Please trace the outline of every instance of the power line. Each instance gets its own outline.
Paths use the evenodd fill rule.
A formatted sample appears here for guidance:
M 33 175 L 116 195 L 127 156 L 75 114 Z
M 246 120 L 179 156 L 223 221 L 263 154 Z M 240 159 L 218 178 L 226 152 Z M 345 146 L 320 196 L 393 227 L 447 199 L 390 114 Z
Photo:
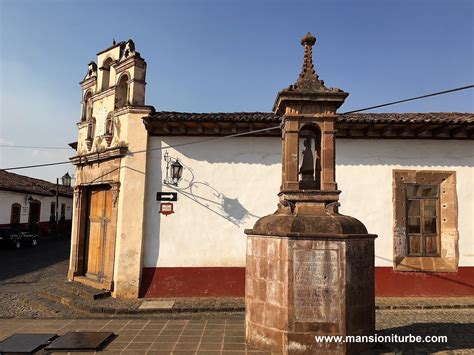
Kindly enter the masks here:
M 149 151 L 153 151 L 166 149 L 205 142 L 213 140 L 216 140 L 230 138 L 247 135 L 271 130 L 280 129 L 280 126 L 276 126 L 252 131 L 240 133 L 224 136 L 220 136 L 203 139 L 190 142 L 175 144 L 177 145 L 170 145 L 162 147 L 147 149 L 136 151 L 130 151 L 126 154 L 136 154 L 143 153 Z M 15 167 L 0 169 L 5 171 L 16 170 L 41 167 L 66 164 L 71 163 L 68 161 L 61 162 L 51 163 L 32 165 L 26 166 Z
M 34 146 L 16 145 L 12 145 L 0 144 L 0 148 L 15 148 L 34 149 L 40 149 L 49 150 L 47 149 L 56 150 L 71 150 L 72 148 L 61 147 L 57 147 L 39 146 Z
M 61 165 L 71 163 L 68 161 L 64 161 L 62 162 L 58 162 L 41 164 L 31 165 L 16 167 L 7 168 L 3 169 L 0 169 L 1 170 L 7 171 L 12 170 L 17 170 L 31 168 L 44 167 L 48 166 Z
M 281 127 L 279 126 L 272 127 L 224 136 L 213 137 L 195 141 L 177 144 L 175 145 L 148 149 L 137 151 L 131 151 L 127 154 L 136 154 L 151 151 L 160 150 L 177 147 L 194 144 L 215 140 L 231 138 L 236 137 L 278 129 Z M 391 102 L 346 112 L 339 114 L 341 115 L 359 112 L 406 102 L 440 95 L 464 90 L 474 88 L 474 84 L 465 86 L 419 96 Z M 43 167 L 57 165 L 61 165 L 71 163 L 68 161 L 64 161 L 62 162 L 48 163 L 1 169 L 5 171 L 12 170 L 17 170 L 31 168 Z M 9 147 L 16 147 L 27 148 L 27 146 L 6 146 Z M 58 147 L 53 149 L 67 149 L 69 148 Z M 54 147 L 43 147 L 49 149 Z M 4 147 L 1 144 L 0 147 Z M 36 149 L 40 149 L 38 146 Z
M 362 109 L 354 110 L 343 113 L 341 114 L 347 114 L 359 112 L 387 106 L 416 100 L 435 96 L 454 92 L 469 89 L 474 87 L 474 85 L 468 85 L 466 86 L 460 87 L 443 91 L 428 94 L 411 98 L 390 102 L 374 106 L 368 107 Z

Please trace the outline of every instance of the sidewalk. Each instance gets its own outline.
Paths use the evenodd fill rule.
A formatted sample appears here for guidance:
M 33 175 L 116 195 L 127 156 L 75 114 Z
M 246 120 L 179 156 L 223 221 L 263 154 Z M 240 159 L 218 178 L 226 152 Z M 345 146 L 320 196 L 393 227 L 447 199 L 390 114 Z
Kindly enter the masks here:
M 243 316 L 231 318 L 224 315 L 198 318 L 173 319 L 169 317 L 157 318 L 107 318 L 67 319 L 61 318 L 39 319 L 0 319 L 0 340 L 15 333 L 54 333 L 60 335 L 70 331 L 112 331 L 118 336 L 104 349 L 103 354 L 174 354 L 178 355 L 193 354 L 223 355 L 240 354 L 271 354 L 253 349 L 245 344 L 245 325 Z M 474 341 L 472 337 L 474 330 L 474 309 L 444 309 L 418 310 L 380 310 L 376 312 L 376 332 L 379 336 L 392 334 L 405 335 L 410 334 L 423 336 L 430 335 L 444 335 L 448 337 L 448 343 L 389 343 L 377 344 L 381 350 L 372 354 L 420 353 L 457 354 L 472 354 L 474 350 Z
M 117 299 L 110 297 L 110 292 L 98 290 L 78 283 L 60 282 L 51 287 L 46 287 L 29 294 L 24 295 L 23 300 L 26 305 L 33 309 L 43 310 L 46 315 L 76 317 L 80 316 L 113 317 L 123 315 L 137 317 L 142 317 L 187 314 L 214 314 L 243 315 L 245 311 L 245 299 L 241 297 L 228 298 L 222 297 L 185 298 L 170 298 L 136 299 L 129 300 L 123 299 Z M 380 298 L 376 299 L 376 310 L 415 309 L 474 309 L 474 297 L 442 298 Z

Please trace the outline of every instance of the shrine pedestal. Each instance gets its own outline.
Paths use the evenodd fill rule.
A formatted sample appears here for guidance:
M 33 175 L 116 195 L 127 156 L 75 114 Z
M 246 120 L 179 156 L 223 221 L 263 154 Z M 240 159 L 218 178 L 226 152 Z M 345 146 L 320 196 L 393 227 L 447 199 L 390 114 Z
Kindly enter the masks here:
M 334 234 L 307 236 L 293 236 L 253 234 L 259 231 L 259 222 L 266 219 L 274 225 L 279 215 L 273 215 L 262 218 L 252 230 L 247 230 L 246 292 L 246 340 L 251 346 L 283 354 L 357 354 L 367 349 L 368 344 L 325 342 L 316 342 L 315 335 L 373 335 L 375 331 L 374 258 L 374 235 L 365 233 L 349 234 Z M 280 215 L 283 222 L 289 222 L 288 217 L 294 222 L 300 218 Z M 345 218 L 356 221 L 364 228 L 360 222 L 349 217 L 338 215 Z

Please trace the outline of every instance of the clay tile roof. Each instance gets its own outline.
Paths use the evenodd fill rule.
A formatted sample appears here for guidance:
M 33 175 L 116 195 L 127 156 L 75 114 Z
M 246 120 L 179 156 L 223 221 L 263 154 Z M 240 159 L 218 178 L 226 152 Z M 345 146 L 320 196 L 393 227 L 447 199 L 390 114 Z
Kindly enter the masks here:
M 271 112 L 227 112 L 205 113 L 191 113 L 185 112 L 161 111 L 151 115 L 146 119 L 173 122 L 178 122 L 182 121 L 195 122 L 212 122 L 216 121 L 229 122 L 279 122 L 280 117 Z
M 338 122 L 351 123 L 403 123 L 412 124 L 421 123 L 444 124 L 470 124 L 474 123 L 474 113 L 443 112 L 439 112 L 435 113 L 363 113 L 343 114 L 338 117 Z
M 8 190 L 42 195 L 53 196 L 55 195 L 56 188 L 56 184 L 43 180 L 8 172 L 0 169 L 0 190 Z M 58 185 L 59 194 L 63 195 L 72 196 L 73 191 L 72 187 L 62 185 Z
M 470 124 L 474 123 L 474 113 L 442 112 L 437 113 L 362 113 L 342 114 L 338 116 L 338 121 L 342 123 L 408 123 L 406 124 L 417 123 L 450 124 Z M 153 121 L 156 120 L 166 122 L 213 122 L 217 121 L 224 122 L 250 122 L 254 123 L 261 122 L 279 122 L 281 117 L 271 112 L 236 112 L 224 113 L 220 112 L 214 113 L 195 113 L 164 111 L 160 111 L 149 116 L 145 119 Z

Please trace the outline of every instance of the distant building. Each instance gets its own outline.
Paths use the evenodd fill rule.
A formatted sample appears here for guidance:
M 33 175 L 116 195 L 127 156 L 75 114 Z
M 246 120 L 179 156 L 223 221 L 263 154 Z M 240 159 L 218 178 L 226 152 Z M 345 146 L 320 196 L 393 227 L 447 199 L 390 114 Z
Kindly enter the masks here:
M 145 104 L 145 81 L 146 63 L 129 39 L 98 53 L 98 64 L 91 62 L 82 84 L 83 97 L 76 156 L 70 159 L 76 166 L 76 182 L 69 279 L 113 291 L 114 297 L 244 296 L 246 236 L 243 231 L 277 205 L 281 173 L 281 133 L 279 128 L 230 139 L 210 139 L 278 126 L 282 117 L 272 112 L 204 113 L 160 112 Z M 375 242 L 376 292 L 378 296 L 454 296 L 474 294 L 474 194 L 474 113 L 367 113 L 339 115 L 336 125 L 336 181 L 340 190 L 340 212 L 360 219 L 370 232 L 379 235 Z M 171 172 L 165 154 L 183 164 L 182 179 L 177 186 L 168 183 Z M 174 214 L 164 215 L 172 207 L 157 200 L 157 192 L 176 192 L 179 200 L 173 203 Z M 279 265 L 260 265 L 262 273 Z
M 71 225 L 73 198 L 73 191 L 70 186 L 58 185 L 50 182 L 0 170 L 0 227 L 12 227 L 24 230 L 29 230 L 41 235 L 55 233 L 57 228 L 60 233 L 65 233 L 69 234 Z M 58 191 L 58 198 L 56 198 L 56 188 Z M 56 227 L 56 212 L 58 221 Z

